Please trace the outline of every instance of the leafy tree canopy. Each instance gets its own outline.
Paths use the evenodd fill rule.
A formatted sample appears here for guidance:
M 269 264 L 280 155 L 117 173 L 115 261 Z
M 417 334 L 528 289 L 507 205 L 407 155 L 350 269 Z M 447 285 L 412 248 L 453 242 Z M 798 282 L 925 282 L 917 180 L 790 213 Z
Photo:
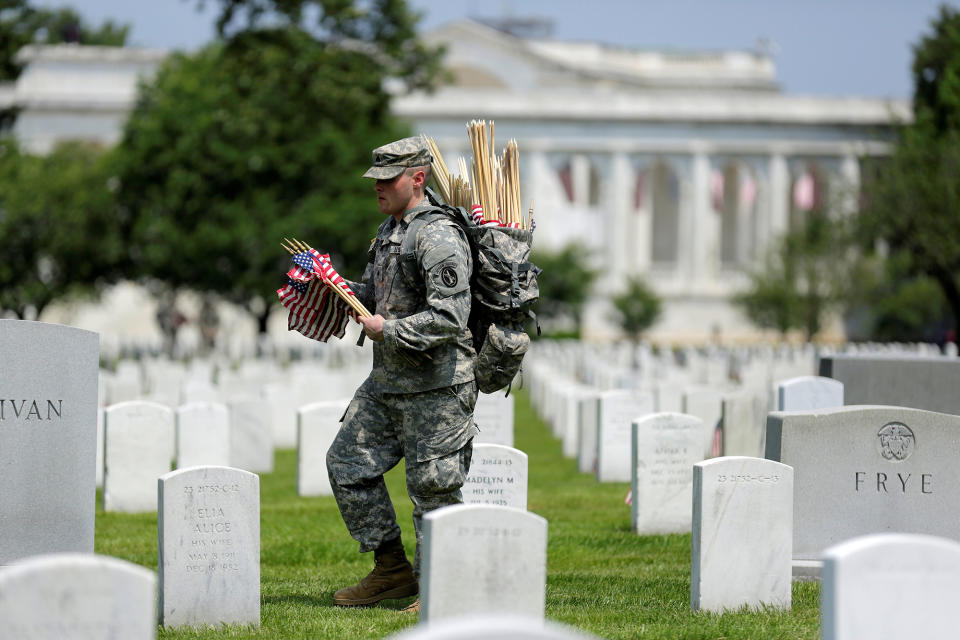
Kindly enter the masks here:
M 640 277 L 630 277 L 627 281 L 626 289 L 613 298 L 616 319 L 627 336 L 634 342 L 638 342 L 643 332 L 650 328 L 658 319 L 662 310 L 661 300 L 649 285 Z
M 297 28 L 244 31 L 225 43 L 213 44 L 195 54 L 172 56 L 149 85 L 143 87 L 118 149 L 120 201 L 134 216 L 128 233 L 138 274 L 181 287 L 217 293 L 256 312 L 264 331 L 268 312 L 290 260 L 279 245 L 283 237 L 296 237 L 330 254 L 345 277 L 360 277 L 370 240 L 382 218 L 374 203 L 371 181 L 360 177 L 370 162 L 371 149 L 408 134 L 389 114 L 389 97 L 382 87 L 383 73 L 365 52 L 328 45 Z
M 220 9 L 216 24 L 218 32 L 222 37 L 231 37 L 246 31 L 279 26 L 300 28 L 310 32 L 319 39 L 341 47 L 365 52 L 386 76 L 405 82 L 408 88 L 430 88 L 440 72 L 440 48 L 432 48 L 417 40 L 416 27 L 421 15 L 409 9 L 404 0 L 198 0 L 197 5 L 202 8 L 209 1 L 219 5 Z
M 956 178 L 960 169 L 960 11 L 943 5 L 938 16 L 931 24 L 931 31 L 914 48 L 914 122 L 900 127 L 891 156 L 872 160 L 865 168 L 865 202 L 859 217 L 859 226 L 865 246 L 870 250 L 879 240 L 892 260 L 897 260 L 897 279 L 902 283 L 911 277 L 916 280 L 911 291 L 922 290 L 926 283 L 936 282 L 952 315 L 955 333 L 960 323 L 960 183 Z
M 113 277 L 124 254 L 119 232 L 118 216 L 111 191 L 109 158 L 97 148 L 82 144 L 63 144 L 47 156 L 39 157 L 22 154 L 13 140 L 0 138 L 0 236 L 4 243 L 4 259 L 0 261 L 0 310 L 11 312 L 20 318 L 36 318 L 51 301 L 73 295 L 86 295 L 96 292 Z
M 851 243 L 849 230 L 844 222 L 833 217 L 824 208 L 807 211 L 800 225 L 786 233 L 771 247 L 761 266 L 750 273 L 750 286 L 747 291 L 734 297 L 734 301 L 756 325 L 765 328 L 773 328 L 785 334 L 792 329 L 802 329 L 809 341 L 821 330 L 826 311 L 848 296 L 851 279 L 845 276 L 856 264 L 847 253 Z
M 538 277 L 540 296 L 535 309 L 539 319 L 547 325 L 569 322 L 573 325 L 575 332 L 579 333 L 582 317 L 582 309 L 589 296 L 597 274 L 588 264 L 589 251 L 581 245 L 574 243 L 557 252 L 537 251 L 531 256 L 531 261 L 543 270 Z
M 923 38 L 914 48 L 914 58 L 912 69 L 914 84 L 914 114 L 917 125 L 931 128 L 937 134 L 960 129 L 960 10 L 942 4 L 938 17 L 931 22 L 932 32 Z

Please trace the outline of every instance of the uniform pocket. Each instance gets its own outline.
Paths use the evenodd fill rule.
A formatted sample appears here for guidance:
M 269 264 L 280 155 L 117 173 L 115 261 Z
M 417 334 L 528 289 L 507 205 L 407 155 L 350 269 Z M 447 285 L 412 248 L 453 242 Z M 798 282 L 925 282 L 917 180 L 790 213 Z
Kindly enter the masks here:
M 525 354 L 529 348 L 530 340 L 528 335 L 523 331 L 491 324 L 477 358 L 476 371 L 477 383 L 481 392 L 493 393 L 510 384 L 519 371 Z
M 464 447 L 474 435 L 475 429 L 472 418 L 468 418 L 462 424 L 432 433 L 419 439 L 417 446 L 417 462 L 423 462 L 445 456 L 455 452 Z
M 474 381 L 464 383 L 444 388 L 429 393 L 431 397 L 423 408 L 417 431 L 417 459 L 421 462 L 448 455 L 461 449 L 477 432 L 473 419 L 473 412 L 477 397 L 477 388 Z

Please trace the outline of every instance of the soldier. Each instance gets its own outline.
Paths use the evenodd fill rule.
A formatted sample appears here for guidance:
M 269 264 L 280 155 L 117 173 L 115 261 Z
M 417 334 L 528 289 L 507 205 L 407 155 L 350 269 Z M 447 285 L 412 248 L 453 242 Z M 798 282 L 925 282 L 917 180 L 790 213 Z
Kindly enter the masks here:
M 374 179 L 379 209 L 388 217 L 380 226 L 369 253 L 370 258 L 361 283 L 349 283 L 363 304 L 374 311 L 373 317 L 361 319 L 365 335 L 373 340 L 373 370 L 356 392 L 342 420 L 341 428 L 327 454 L 327 467 L 334 495 L 349 532 L 360 544 L 360 552 L 374 551 L 375 567 L 360 583 L 335 592 L 334 603 L 346 606 L 370 605 L 384 599 L 405 597 L 418 594 L 422 515 L 436 508 L 463 502 L 460 490 L 470 466 L 473 438 L 477 432 L 472 416 L 478 393 L 474 377 L 475 353 L 467 323 L 471 305 L 470 282 L 472 263 L 468 242 L 461 228 L 429 203 L 424 194 L 432 159 L 423 138 L 407 138 L 373 150 L 373 165 L 363 176 Z M 416 535 L 416 559 L 412 567 L 404 552 L 395 513 L 382 476 L 404 458 L 407 490 L 414 507 L 413 516 Z M 403 244 L 412 221 L 424 216 L 414 227 L 415 244 Z M 404 246 L 416 247 L 412 255 L 403 253 Z M 418 611 L 419 600 L 407 609 Z

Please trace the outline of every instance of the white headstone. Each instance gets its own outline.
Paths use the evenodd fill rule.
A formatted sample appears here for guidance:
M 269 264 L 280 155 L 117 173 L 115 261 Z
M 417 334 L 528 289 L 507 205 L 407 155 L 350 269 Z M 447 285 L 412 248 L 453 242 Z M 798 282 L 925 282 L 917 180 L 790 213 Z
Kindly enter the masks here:
M 514 440 L 514 395 L 505 396 L 501 391 L 491 394 L 479 393 L 474 412 L 474 419 L 480 433 L 475 437 L 474 442 L 481 443 L 499 444 L 512 447 Z
M 157 637 L 156 600 L 156 576 L 152 571 L 120 559 L 86 553 L 56 553 L 31 557 L 0 571 L 0 638 L 41 640 L 122 638 L 126 640 L 149 640 Z
M 462 489 L 463 503 L 468 504 L 487 504 L 512 507 L 525 510 L 527 506 L 528 466 L 528 458 L 525 453 L 514 448 L 496 444 L 474 443 L 470 469 Z
M 578 470 L 583 473 L 596 473 L 597 465 L 597 431 L 600 394 L 593 394 L 581 398 L 578 406 L 579 424 Z
M 143 391 L 139 366 L 135 362 L 125 361 L 118 364 L 116 373 L 111 376 L 105 376 L 105 382 L 107 383 L 106 400 L 107 405 L 141 399 Z
M 882 532 L 922 533 L 960 540 L 957 516 L 960 508 L 960 416 L 896 407 L 848 406 L 809 412 L 772 413 L 768 419 L 766 457 L 789 465 L 795 469 L 794 526 L 793 554 L 797 560 L 816 560 L 825 549 L 853 537 Z
M 0 320 L 0 505 L 0 565 L 34 554 L 69 551 L 93 553 L 96 482 L 96 440 L 98 393 L 98 337 L 96 333 L 50 324 L 13 320 Z
M 162 475 L 170 471 L 175 446 L 174 415 L 170 408 L 160 404 L 144 401 L 130 401 L 108 407 L 105 411 L 105 440 L 103 506 L 105 511 L 138 512 L 153 511 L 157 508 L 156 481 Z
M 815 376 L 803 376 L 782 381 L 777 384 L 777 398 L 776 411 L 805 411 L 819 409 L 840 407 L 844 405 L 843 383 L 831 378 Z
M 762 407 L 763 402 L 756 394 L 749 392 L 738 392 L 724 397 L 722 402 L 723 440 L 723 454 L 727 456 L 739 456 L 760 457 L 764 449 L 764 411 Z
M 340 420 L 351 400 L 345 400 L 316 402 L 298 409 L 297 474 L 297 491 L 300 496 L 332 495 L 326 462 L 326 455 L 340 428 Z
M 580 441 L 580 404 L 582 399 L 589 397 L 597 397 L 600 393 L 591 387 L 580 385 L 570 385 L 559 392 L 557 400 L 563 404 L 558 416 L 559 422 L 558 430 L 561 441 L 562 455 L 568 458 L 578 458 L 578 452 Z
M 106 387 L 103 381 L 103 376 L 101 371 L 98 393 L 97 422 L 96 447 L 96 484 L 97 488 L 102 488 L 103 484 L 103 439 L 104 409 L 106 406 Z
M 722 393 L 717 389 L 705 387 L 687 388 L 683 394 L 681 404 L 683 413 L 696 416 L 702 420 L 706 426 L 705 435 L 705 440 L 703 444 L 705 456 L 709 456 L 712 446 L 715 429 L 720 425 L 722 418 Z
M 525 617 L 514 616 L 486 615 L 484 616 L 473 616 L 443 620 L 427 625 L 420 625 L 389 636 L 389 640 L 488 640 L 492 639 L 515 640 L 600 640 L 597 636 L 588 634 L 576 628 L 554 622 Z
M 685 382 L 681 380 L 669 380 L 656 383 L 653 390 L 655 395 L 656 401 L 655 405 L 657 412 L 672 412 L 677 413 L 682 411 L 682 405 L 683 393 Z
M 543 618 L 545 605 L 547 520 L 524 510 L 490 505 L 456 505 L 435 510 L 423 516 L 423 554 L 421 574 L 421 621 L 432 623 L 437 620 L 468 615 L 521 615 Z
M 631 518 L 633 530 L 640 535 L 690 532 L 691 526 L 692 472 L 694 464 L 703 460 L 702 443 L 705 426 L 699 418 L 683 414 L 666 412 L 651 414 L 634 421 L 632 428 L 632 485 Z
M 160 623 L 166 626 L 195 626 L 229 623 L 260 625 L 260 508 L 259 475 L 228 467 L 194 467 L 168 473 L 158 480 L 160 510 L 158 515 L 160 587 Z
M 693 510 L 691 556 L 691 609 L 714 611 L 733 610 L 744 606 L 755 607 L 768 606 L 789 609 L 791 605 L 793 489 L 793 469 L 786 465 L 764 459 L 745 457 L 722 457 L 694 464 Z
M 272 383 L 264 386 L 263 391 L 263 399 L 268 404 L 270 413 L 274 446 L 278 448 L 291 448 L 297 445 L 297 409 L 299 405 L 290 401 L 290 385 L 283 383 Z
M 252 397 L 236 397 L 228 403 L 230 414 L 230 466 L 254 472 L 269 472 L 273 470 L 274 457 L 270 407 L 263 399 Z
M 196 402 L 177 407 L 176 416 L 177 450 L 176 454 L 177 468 L 205 465 L 228 466 L 230 461 L 230 440 L 229 413 L 227 407 L 221 403 L 205 402 Z
M 916 534 L 876 534 L 852 539 L 824 551 L 821 593 L 821 639 L 826 640 L 874 640 L 880 638 L 922 638 L 926 640 L 954 640 L 958 635 L 955 608 L 960 600 L 960 544 L 952 540 Z
M 196 402 L 222 402 L 221 394 L 208 380 L 195 378 L 189 378 L 181 384 L 180 397 L 181 404 L 188 404 Z
M 653 412 L 654 402 L 652 391 L 609 391 L 600 395 L 598 411 L 597 454 L 597 479 L 601 482 L 630 482 L 632 477 L 631 452 L 630 447 L 633 421 Z

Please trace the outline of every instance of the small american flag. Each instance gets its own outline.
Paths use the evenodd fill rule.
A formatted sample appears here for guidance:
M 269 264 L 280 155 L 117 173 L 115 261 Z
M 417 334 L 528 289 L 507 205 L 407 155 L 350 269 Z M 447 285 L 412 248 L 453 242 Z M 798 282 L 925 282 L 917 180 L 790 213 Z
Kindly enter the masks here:
M 276 291 L 281 303 L 288 311 L 288 329 L 296 331 L 308 338 L 325 342 L 332 336 L 339 338 L 343 337 L 346 325 L 352 311 L 348 304 L 341 300 L 329 287 L 336 285 L 351 295 L 355 295 L 346 283 L 333 268 L 327 254 L 321 254 L 312 248 L 310 251 L 297 254 L 292 257 L 293 266 L 287 273 L 287 284 Z
M 722 422 L 718 422 L 714 429 L 714 431 L 711 443 L 710 453 L 710 457 L 720 457 L 723 453 L 723 437 Z

